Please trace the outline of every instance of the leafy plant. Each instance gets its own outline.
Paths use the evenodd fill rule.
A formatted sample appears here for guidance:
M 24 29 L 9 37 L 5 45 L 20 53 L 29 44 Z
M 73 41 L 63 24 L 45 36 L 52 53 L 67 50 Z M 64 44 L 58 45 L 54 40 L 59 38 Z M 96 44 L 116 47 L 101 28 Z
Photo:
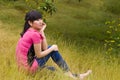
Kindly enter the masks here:
M 120 57 L 120 51 L 119 53 L 120 49 L 120 19 L 116 20 L 110 21 L 108 21 L 104 23 L 108 26 L 107 27 L 106 33 L 108 37 L 105 41 L 105 45 L 104 43 L 106 50 L 106 54 L 110 56 L 111 58 L 111 55 L 115 55 L 116 57 Z
M 28 10 L 35 9 L 39 11 L 43 14 L 44 19 L 47 19 L 45 18 L 47 14 L 52 15 L 53 15 L 54 12 L 56 12 L 56 8 L 54 4 L 54 0 L 25 0 L 26 4 L 27 4 Z

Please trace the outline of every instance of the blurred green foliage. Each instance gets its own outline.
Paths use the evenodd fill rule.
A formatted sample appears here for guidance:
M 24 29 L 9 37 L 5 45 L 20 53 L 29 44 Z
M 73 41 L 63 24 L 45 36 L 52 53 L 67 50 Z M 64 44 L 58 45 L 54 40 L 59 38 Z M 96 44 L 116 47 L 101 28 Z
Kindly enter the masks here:
M 104 45 L 107 50 L 106 53 L 107 55 L 112 56 L 110 55 L 115 55 L 116 57 L 120 57 L 120 19 L 115 19 L 117 20 L 107 21 L 105 23 L 107 28 L 106 33 L 108 36 L 109 37 L 105 40 L 105 44 Z
M 25 0 L 26 5 L 27 4 L 26 8 L 27 6 L 28 10 L 33 10 L 33 9 L 37 10 L 41 12 L 43 16 L 43 19 L 46 23 L 46 16 L 49 15 L 53 15 L 54 12 L 56 12 L 56 8 L 54 4 L 54 0 Z
M 55 12 L 56 12 L 56 8 L 53 2 L 55 1 L 52 0 L 25 0 L 26 3 L 28 8 L 30 9 L 34 9 L 38 10 L 42 12 L 45 12 L 51 15 Z

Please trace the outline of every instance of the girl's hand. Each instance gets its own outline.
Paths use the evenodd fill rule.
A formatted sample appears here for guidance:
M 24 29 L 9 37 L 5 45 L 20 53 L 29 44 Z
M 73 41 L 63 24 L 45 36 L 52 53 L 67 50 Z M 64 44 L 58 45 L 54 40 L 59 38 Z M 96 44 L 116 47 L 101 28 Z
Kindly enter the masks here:
M 58 46 L 56 45 L 52 45 L 54 51 L 58 51 Z
M 46 27 L 46 23 L 43 22 L 42 25 L 43 26 L 41 30 L 42 31 L 44 31 Z

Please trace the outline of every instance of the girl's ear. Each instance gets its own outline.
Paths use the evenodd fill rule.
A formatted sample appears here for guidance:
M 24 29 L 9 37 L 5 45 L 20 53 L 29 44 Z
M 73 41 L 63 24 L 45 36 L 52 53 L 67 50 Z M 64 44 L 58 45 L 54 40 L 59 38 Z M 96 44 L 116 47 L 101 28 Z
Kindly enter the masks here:
M 28 23 L 31 27 L 32 26 L 32 22 L 30 21 L 28 21 Z

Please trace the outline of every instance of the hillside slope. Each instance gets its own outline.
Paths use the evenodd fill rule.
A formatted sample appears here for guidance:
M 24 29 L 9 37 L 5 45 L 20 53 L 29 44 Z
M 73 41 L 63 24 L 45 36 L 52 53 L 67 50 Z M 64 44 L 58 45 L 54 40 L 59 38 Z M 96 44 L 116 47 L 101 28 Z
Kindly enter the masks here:
M 71 23 L 75 21 L 77 21 L 79 22 L 75 22 L 75 25 L 78 26 L 80 26 L 77 24 L 85 25 L 85 21 L 83 24 L 84 19 L 81 23 L 77 20 L 82 19 L 76 16 L 74 20 L 72 13 L 79 16 L 79 13 L 77 13 L 78 8 L 72 7 L 73 4 L 72 3 L 70 8 L 65 2 L 63 5 L 61 1 L 60 4 L 57 3 L 58 8 L 63 8 L 63 6 L 67 6 L 66 9 L 63 10 L 63 12 L 59 10 L 58 11 L 56 14 L 51 17 L 48 18 L 48 26 L 46 30 L 48 41 L 49 44 L 58 44 L 60 53 L 66 61 L 70 67 L 72 72 L 77 73 L 82 73 L 86 71 L 88 69 L 92 69 L 93 73 L 88 77 L 84 80 L 119 80 L 120 78 L 119 73 L 120 75 L 120 70 L 119 59 L 114 59 L 114 61 L 113 62 L 105 57 L 105 50 L 100 47 L 96 48 L 92 47 L 90 48 L 83 45 L 80 49 L 76 46 L 74 42 L 70 40 L 68 41 L 60 37 L 62 33 L 66 32 L 66 34 L 68 33 L 66 29 L 68 29 L 68 32 L 69 30 L 71 35 L 75 33 L 77 31 L 79 31 L 77 28 L 74 33 L 73 31 L 70 31 L 78 27 L 65 27 L 64 28 L 63 23 L 66 25 L 73 26 L 74 24 L 68 24 L 68 22 Z M 0 68 L 0 79 L 3 80 L 72 80 L 71 78 L 67 78 L 69 77 L 63 75 L 63 71 L 62 73 L 54 62 L 50 60 L 47 64 L 47 65 L 51 65 L 56 67 L 58 71 L 54 72 L 49 71 L 45 69 L 37 72 L 36 75 L 30 75 L 24 74 L 18 71 L 16 64 L 15 57 L 15 48 L 18 40 L 20 36 L 19 33 L 21 32 L 24 21 L 24 17 L 25 13 L 22 11 L 15 8 L 14 6 L 18 5 L 17 4 L 13 4 L 13 2 L 7 4 L 5 3 L 1 3 L 0 8 L 0 38 L 0 55 L 1 53 L 0 60 L 1 58 L 0 63 L 1 63 Z M 87 34 L 87 31 L 89 34 L 89 28 L 86 27 L 86 29 L 83 28 L 80 32 L 82 31 L 82 32 Z M 85 38 L 83 39 L 86 40 L 87 38 L 88 37 L 84 35 L 86 34 L 83 34 Z M 51 28 L 55 27 L 56 25 L 56 29 L 55 30 L 51 29 Z M 58 33 L 55 31 L 59 29 L 60 32 Z M 66 22 L 65 24 L 63 20 L 67 21 Z M 19 2 L 19 4 L 22 4 L 22 2 Z M 71 15 L 72 17 L 73 18 L 68 17 Z M 94 28 L 90 30 L 93 30 L 97 28 Z M 57 28 L 59 26 L 62 28 Z M 77 18 L 79 19 L 76 20 L 76 17 Z M 98 35 L 93 34 L 96 36 Z M 78 39 L 80 38 L 75 37 Z M 71 14 L 67 14 L 69 13 L 71 13 Z M 80 34 L 81 36 L 83 35 L 81 34 Z M 19 5 L 22 6 L 24 5 Z M 60 21 L 57 20 L 59 19 Z M 89 0 L 85 0 L 87 1 Z

